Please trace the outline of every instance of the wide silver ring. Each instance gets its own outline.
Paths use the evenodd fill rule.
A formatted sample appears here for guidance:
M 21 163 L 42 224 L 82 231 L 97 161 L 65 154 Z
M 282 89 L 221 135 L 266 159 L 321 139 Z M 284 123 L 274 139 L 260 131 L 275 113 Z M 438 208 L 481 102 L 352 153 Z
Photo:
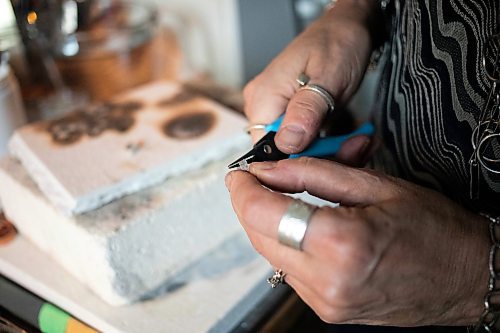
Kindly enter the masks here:
M 296 80 L 299 84 L 300 88 L 299 91 L 304 90 L 311 91 L 321 96 L 324 100 L 328 108 L 328 112 L 333 112 L 335 108 L 335 101 L 333 95 L 324 88 L 319 85 L 310 83 L 310 78 L 305 73 L 301 73 Z
M 302 245 L 307 229 L 309 221 L 312 215 L 317 208 L 317 207 L 306 203 L 300 200 L 293 200 L 280 220 L 278 228 L 278 241 L 282 244 L 297 250 L 302 250 Z

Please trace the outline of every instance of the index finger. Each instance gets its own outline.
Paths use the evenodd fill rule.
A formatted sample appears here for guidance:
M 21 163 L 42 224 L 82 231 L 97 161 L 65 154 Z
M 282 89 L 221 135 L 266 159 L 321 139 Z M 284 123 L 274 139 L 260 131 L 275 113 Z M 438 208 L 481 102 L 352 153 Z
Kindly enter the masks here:
M 355 168 L 343 165 L 337 162 L 313 158 L 302 157 L 297 159 L 288 159 L 275 162 L 259 162 L 250 164 L 249 171 L 257 177 L 265 185 L 283 192 L 298 193 L 305 191 L 320 198 L 350 206 L 364 206 L 391 199 L 400 191 L 399 186 L 388 178 L 371 170 Z
M 257 179 L 257 178 L 249 173 L 240 171 L 231 171 L 226 177 L 226 186 L 230 192 L 233 208 L 238 218 L 245 228 L 248 227 L 266 236 L 277 239 L 277 225 L 289 205 L 293 199 L 265 188 Z
M 226 176 L 226 185 L 230 192 L 233 207 L 241 224 L 248 233 L 255 233 L 278 242 L 278 229 L 281 219 L 285 213 L 293 199 L 280 193 L 272 191 L 265 187 L 253 176 L 247 172 L 233 171 Z M 346 232 L 350 233 L 357 224 L 350 223 L 356 214 L 354 210 L 347 211 L 341 208 L 320 207 L 312 214 L 302 245 L 304 251 L 319 256 L 323 256 L 327 247 L 339 245 L 341 250 L 342 239 L 346 239 Z M 331 242 L 332 239 L 338 239 L 338 242 Z
M 290 99 L 295 92 L 297 83 L 285 77 L 278 79 L 271 79 L 270 75 L 265 72 L 248 83 L 244 90 L 245 108 L 245 113 L 251 125 L 260 124 L 269 124 L 275 121 L 285 111 Z M 256 141 L 266 133 L 262 130 L 252 130 L 250 134 L 252 135 L 252 139 Z

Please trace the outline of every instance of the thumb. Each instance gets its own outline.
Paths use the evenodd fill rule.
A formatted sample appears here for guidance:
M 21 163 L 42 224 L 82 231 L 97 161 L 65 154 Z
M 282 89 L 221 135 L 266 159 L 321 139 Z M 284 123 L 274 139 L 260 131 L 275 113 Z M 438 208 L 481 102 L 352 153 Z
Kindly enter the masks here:
M 328 110 L 328 106 L 325 100 L 317 93 L 306 90 L 299 90 L 291 99 L 287 107 L 286 112 L 279 130 L 275 138 L 276 145 L 278 149 L 288 154 L 298 153 L 304 150 L 313 140 L 316 136 L 322 124 Z

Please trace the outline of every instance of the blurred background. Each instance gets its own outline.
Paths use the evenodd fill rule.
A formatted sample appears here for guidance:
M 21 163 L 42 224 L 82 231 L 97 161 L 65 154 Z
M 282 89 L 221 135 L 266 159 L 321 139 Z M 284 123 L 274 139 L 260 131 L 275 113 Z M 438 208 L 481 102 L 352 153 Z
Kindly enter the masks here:
M 1 55 L 0 74 L 1 104 L 4 110 L 0 116 L 5 128 L 0 128 L 0 156 L 5 141 L 14 128 L 27 121 L 51 118 L 90 102 L 105 100 L 125 90 L 153 80 L 166 79 L 185 81 L 201 80 L 239 92 L 246 82 L 259 73 L 294 37 L 323 12 L 330 0 L 141 0 L 0 0 L 0 49 Z M 357 114 L 367 115 L 373 96 L 375 75 L 369 75 L 360 93 L 352 104 Z

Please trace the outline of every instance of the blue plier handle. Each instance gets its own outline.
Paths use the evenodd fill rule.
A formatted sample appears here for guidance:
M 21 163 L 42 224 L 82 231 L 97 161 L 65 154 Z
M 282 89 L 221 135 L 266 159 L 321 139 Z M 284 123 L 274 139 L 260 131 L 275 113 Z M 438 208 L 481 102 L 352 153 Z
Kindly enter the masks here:
M 274 138 L 282 122 L 284 114 L 272 123 L 265 126 L 264 129 L 267 133 L 262 139 L 258 141 L 250 151 L 229 165 L 229 168 L 241 167 L 253 162 L 274 161 L 289 158 L 296 158 L 304 156 L 315 157 L 322 157 L 333 156 L 339 151 L 342 144 L 351 137 L 358 135 L 364 135 L 371 136 L 374 132 L 374 127 L 372 123 L 368 122 L 362 125 L 354 131 L 346 135 L 326 137 L 319 137 L 312 142 L 305 150 L 297 154 L 286 154 L 280 151 L 275 145 Z

